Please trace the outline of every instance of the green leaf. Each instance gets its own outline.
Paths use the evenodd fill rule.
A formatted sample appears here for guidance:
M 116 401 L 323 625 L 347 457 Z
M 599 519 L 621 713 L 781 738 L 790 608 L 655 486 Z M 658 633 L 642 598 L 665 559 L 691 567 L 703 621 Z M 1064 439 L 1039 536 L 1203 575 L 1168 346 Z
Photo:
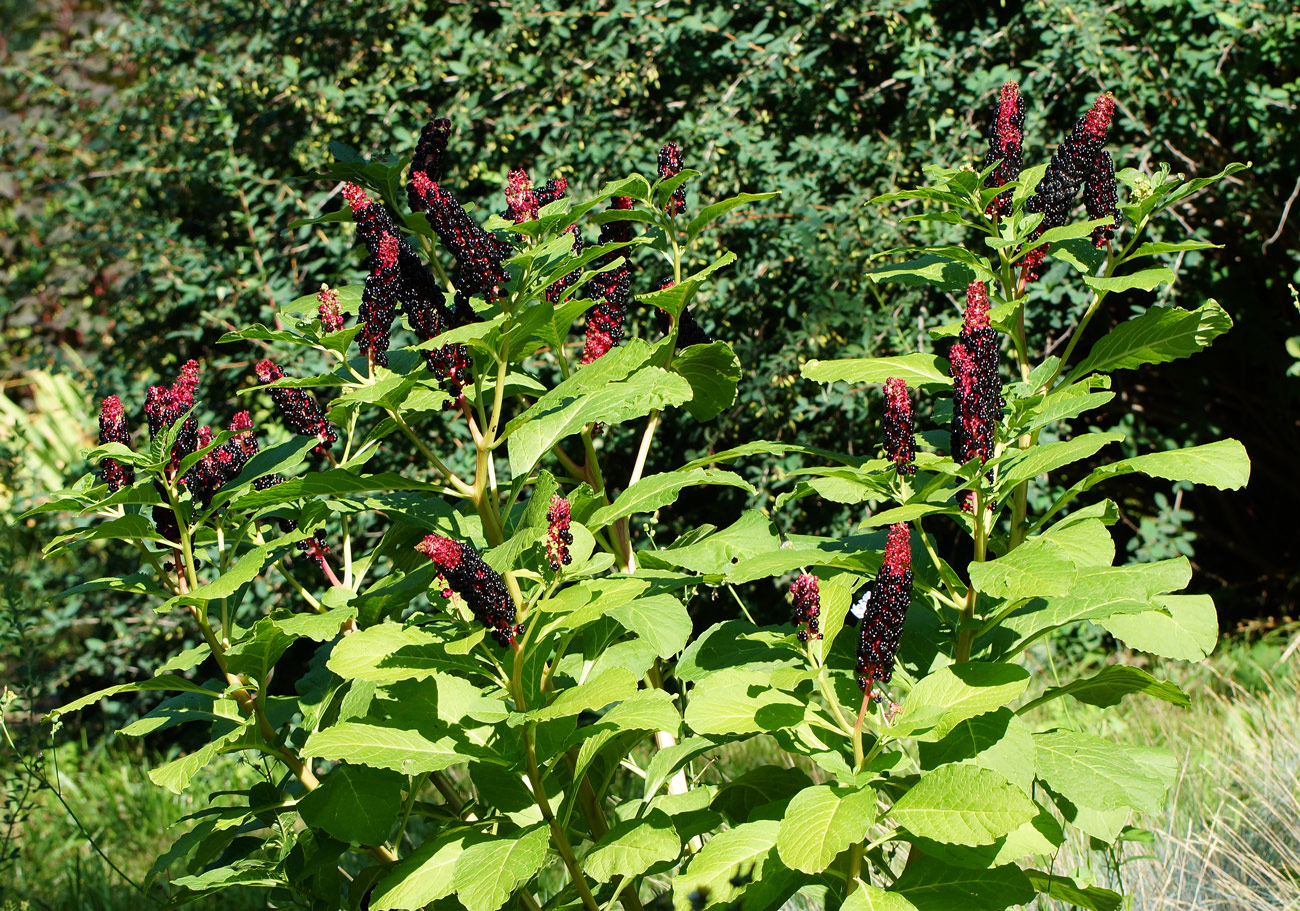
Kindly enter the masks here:
M 945 765 L 923 775 L 894 805 L 889 814 L 900 824 L 915 835 L 943 843 L 975 846 L 991 844 L 1036 816 L 1037 808 L 1024 792 L 996 772 L 970 765 Z
M 997 710 L 1021 694 L 1029 683 L 1029 673 L 1018 665 L 977 662 L 956 664 L 940 668 L 919 681 L 908 695 L 898 721 L 901 725 L 937 706 L 942 712 L 938 721 L 920 736 L 926 740 L 940 740 L 965 719 Z
M 1133 753 L 1135 748 L 1090 735 L 1066 731 L 1035 734 L 1037 762 L 1040 777 L 1056 792 L 1078 807 L 1102 811 L 1130 808 L 1145 812 L 1158 812 L 1163 808 L 1165 796 L 1173 780 L 1173 769 L 1162 770 L 1142 762 Z
M 685 712 L 685 723 L 697 734 L 743 734 L 777 730 L 798 724 L 804 719 L 804 702 L 790 694 L 768 686 L 768 674 L 748 668 L 737 668 L 718 672 L 698 683 Z
M 1249 481 L 1250 461 L 1244 446 L 1235 439 L 1225 439 L 1201 445 L 1146 454 L 1099 467 L 1083 483 L 1084 490 L 1103 480 L 1134 472 L 1162 479 L 1208 485 L 1223 490 L 1243 489 Z
M 859 883 L 858 887 L 845 899 L 839 911 L 917 911 L 916 907 L 901 894 L 883 889 L 867 883 Z
M 1176 279 L 1174 273 L 1166 267 L 1155 267 L 1139 272 L 1120 276 L 1102 277 L 1084 275 L 1083 280 L 1086 285 L 1097 291 L 1116 293 L 1137 289 L 1151 291 L 1160 284 L 1171 283 Z
M 460 752 L 462 742 L 448 733 L 431 740 L 416 731 L 351 721 L 345 721 L 311 734 L 304 747 L 304 754 L 396 771 L 409 775 L 438 771 L 478 757 Z
M 1118 705 L 1127 694 L 1142 693 L 1182 707 L 1191 706 L 1190 698 L 1175 684 L 1169 681 L 1160 681 L 1145 670 L 1125 665 L 1110 665 L 1092 677 L 1074 681 L 1066 685 L 1050 688 L 1040 697 L 1020 710 L 1022 711 L 1067 694 L 1083 703 L 1103 707 Z M 1130 617 L 1142 615 L 1125 615 Z
M 1026 874 L 1036 891 L 1068 906 L 1091 911 L 1118 911 L 1123 903 L 1123 897 L 1115 892 L 1098 886 L 1080 887 L 1072 880 L 1059 874 L 1028 870 Z
M 181 677 L 171 674 L 164 674 L 137 682 L 110 686 L 94 692 L 50 711 L 45 718 L 52 720 L 60 716 L 78 711 L 105 698 L 127 692 L 152 691 L 168 691 L 187 692 L 201 694 L 209 698 L 216 698 L 219 694 Z
M 703 753 L 715 748 L 726 740 L 719 738 L 708 738 L 697 736 L 690 736 L 672 746 L 656 750 L 646 768 L 646 775 L 642 798 L 647 800 L 653 797 L 668 779 L 684 764 Z
M 625 667 L 611 667 L 593 678 L 577 686 L 565 689 L 548 705 L 523 713 L 512 714 L 508 722 L 511 726 L 574 716 L 631 698 L 637 691 L 637 676 Z
M 300 613 L 292 613 L 281 611 L 274 611 L 268 619 L 280 630 L 293 638 L 307 638 L 317 642 L 325 642 L 337 637 L 343 624 L 357 615 L 358 611 L 356 606 L 345 602 L 329 609 L 323 613 L 306 612 Z M 350 596 L 352 592 L 342 589 Z
M 1148 363 L 1162 363 L 1195 354 L 1231 328 L 1232 320 L 1216 301 L 1211 300 L 1196 310 L 1190 311 L 1168 307 L 1151 307 L 1139 316 L 1121 324 L 1095 344 L 1089 354 L 1071 373 L 1071 381 L 1092 372 L 1109 372 L 1120 369 L 1131 369 Z
M 304 822 L 311 827 L 323 829 L 331 836 L 349 844 L 380 845 L 386 840 L 401 809 L 401 792 L 405 781 L 402 776 L 387 770 L 343 765 L 336 768 L 318 786 L 298 800 L 297 808 Z
M 236 510 L 253 510 L 318 496 L 335 497 L 346 494 L 367 492 L 406 491 L 422 491 L 441 492 L 442 488 L 427 482 L 406 478 L 399 474 L 388 472 L 362 476 L 345 469 L 330 469 L 322 472 L 314 472 L 288 480 L 262 491 L 252 491 L 237 499 L 230 507 Z
M 780 824 L 776 844 L 781 861 L 789 868 L 811 874 L 818 874 L 827 869 L 838 855 L 852 844 L 863 841 L 875 820 L 876 810 L 876 792 L 870 788 L 848 789 L 825 784 L 804 789 L 791 799 Z
M 637 599 L 606 611 L 607 615 L 649 643 L 659 657 L 667 659 L 680 652 L 686 646 L 692 627 L 690 617 L 684 605 L 676 598 L 666 593 Z
M 1098 618 L 1096 622 L 1133 649 L 1180 660 L 1199 661 L 1213 652 L 1218 636 L 1219 624 L 1216 610 L 1210 595 L 1166 595 L 1153 599 L 1157 610 Z
M 644 816 L 617 823 L 607 831 L 583 858 L 581 866 L 584 873 L 601 883 L 608 883 L 617 876 L 631 877 L 640 875 L 656 864 L 675 860 L 681 851 L 681 842 L 670 817 L 656 808 Z
M 709 485 L 738 487 L 756 495 L 756 489 L 739 475 L 722 469 L 693 469 L 688 471 L 667 472 L 643 478 L 623 491 L 613 504 L 599 509 L 582 523 L 589 529 L 598 529 L 610 524 L 618 519 L 640 513 L 649 513 L 675 502 L 680 491 L 688 487 Z
M 1031 792 L 1036 771 L 1034 742 L 1028 728 L 1010 708 L 1004 708 L 970 717 L 954 725 L 951 730 L 936 742 L 922 742 L 918 745 L 922 769 L 930 769 L 951 763 L 964 762 L 995 771 L 1027 793 Z
M 741 892 L 743 887 L 732 884 L 733 877 L 761 868 L 765 858 L 775 845 L 780 825 L 777 820 L 761 820 L 747 823 L 717 834 L 690 860 L 684 872 L 678 874 L 673 881 L 674 911 L 684 911 L 697 907 L 690 897 L 696 893 L 707 896 L 705 908 L 718 904 L 730 904 Z
M 371 899 L 370 908 L 374 911 L 414 911 L 452 894 L 455 865 L 466 847 L 484 837 L 461 830 L 438 833 L 436 838 L 427 840 L 412 854 L 395 865 L 379 883 Z
M 465 848 L 456 861 L 453 880 L 456 895 L 467 911 L 497 911 L 520 885 L 532 878 L 541 868 L 545 860 L 549 831 L 545 824 L 512 836 L 475 843 Z
M 177 794 L 183 793 L 188 787 L 194 775 L 212 763 L 223 747 L 239 739 L 247 730 L 247 726 L 242 724 L 204 744 L 196 751 L 182 756 L 149 771 L 149 777 L 154 783 Z
M 1009 865 L 985 869 L 969 869 L 950 866 L 923 854 L 918 860 L 909 864 L 892 886 L 892 890 L 902 895 L 920 911 L 997 911 L 1032 901 L 1035 895 L 1034 889 L 1025 875 L 1017 866 Z
M 333 647 L 326 666 L 344 679 L 373 681 L 379 683 L 430 676 L 438 670 L 462 670 L 476 666 L 466 659 L 444 654 L 446 640 L 425 629 L 388 622 L 376 625 L 345 637 Z
M 1000 475 L 999 481 L 1003 490 L 1008 490 L 1022 482 L 1050 472 L 1079 460 L 1089 458 L 1109 443 L 1122 441 L 1126 435 L 1122 433 L 1109 433 L 1087 432 L 1065 441 L 1037 445 L 1028 450 L 1025 456 L 1014 461 Z
M 1166 253 L 1210 249 L 1222 249 L 1223 245 L 1216 244 L 1195 240 L 1190 240 L 1179 242 L 1145 242 L 1124 260 L 1127 262 L 1147 256 Z
M 837 359 L 828 361 L 810 360 L 805 363 L 801 371 L 804 377 L 822 383 L 841 382 L 876 384 L 884 384 L 889 378 L 903 379 L 910 388 L 951 387 L 947 361 L 934 355 L 924 354 L 910 354 L 894 357 Z
M 1047 535 L 1039 535 L 1028 539 L 1013 551 L 994 560 L 971 563 L 969 569 L 972 584 L 982 593 L 1011 601 L 1069 593 L 1077 580 L 1079 571 L 1067 547 Z
M 780 193 L 774 192 L 763 193 L 741 193 L 710 205 L 701 210 L 689 223 L 687 227 L 687 245 L 693 242 L 704 229 L 722 215 L 737 208 L 753 202 L 762 201 L 776 197 Z
M 692 397 L 684 406 L 694 419 L 701 422 L 709 421 L 736 402 L 738 384 L 742 375 L 739 359 L 730 345 L 722 340 L 690 346 L 676 352 L 669 368 L 688 382 L 692 390 Z

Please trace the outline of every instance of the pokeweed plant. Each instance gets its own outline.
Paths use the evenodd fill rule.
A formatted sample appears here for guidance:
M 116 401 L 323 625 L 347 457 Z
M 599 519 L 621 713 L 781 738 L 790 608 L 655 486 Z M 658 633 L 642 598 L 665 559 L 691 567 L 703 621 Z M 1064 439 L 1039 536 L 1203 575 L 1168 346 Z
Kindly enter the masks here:
M 1121 206 L 1103 144 L 1111 103 L 1104 97 L 1046 165 L 1021 171 L 1023 106 L 1010 85 L 1000 101 L 984 169 L 933 169 L 934 185 L 884 198 L 937 203 L 919 215 L 984 238 L 984 247 L 939 246 L 874 277 L 966 289 L 965 319 L 934 334 L 958 337 L 946 360 L 931 354 L 807 363 L 811 379 L 885 385 L 885 459 L 756 441 L 656 475 L 643 472 L 667 408 L 707 421 L 733 402 L 741 370 L 727 343 L 711 340 L 690 311 L 731 256 L 697 264 L 694 243 L 717 217 L 772 194 L 741 194 L 692 212 L 680 150 L 663 148 L 656 181 L 630 176 L 575 204 L 562 180 L 536 186 L 522 170 L 508 176 L 505 213 L 478 223 L 449 190 L 443 161 L 450 123 L 428 124 L 411 160 L 367 161 L 342 148 L 333 170 L 347 205 L 314 223 L 353 221 L 369 255 L 367 279 L 283 306 L 275 328 L 256 325 L 225 337 L 289 352 L 255 360 L 253 394 L 269 398 L 291 438 L 263 448 L 250 409 L 235 411 L 223 432 L 201 425 L 200 365 L 192 361 L 144 402 L 150 444 L 135 451 L 125 404 L 105 401 L 95 474 L 41 510 L 74 510 L 101 519 L 54 540 L 52 551 L 115 537 L 139 549 L 141 572 L 87 584 L 156 599 L 158 611 L 186 611 L 205 640 L 145 681 L 120 684 L 62 707 L 54 718 L 129 689 L 175 692 L 125 734 L 192 724 L 209 734 L 199 748 L 152 771 L 157 784 L 181 791 L 218 752 L 258 754 L 266 779 L 247 791 L 217 790 L 154 868 L 184 863 L 176 903 L 238 885 L 265 887 L 272 905 L 320 908 L 612 908 L 776 908 L 802 889 L 856 908 L 1006 908 L 1041 895 L 1089 908 L 1115 908 L 1120 897 L 1050 870 L 1068 825 L 1106 844 L 1122 836 L 1131 810 L 1157 810 L 1174 772 L 1165 753 L 1044 726 L 1035 710 L 1062 696 L 1108 706 L 1133 693 L 1186 703 L 1175 685 L 1123 664 L 1034 691 L 1019 659 L 1032 643 L 1089 619 L 1132 647 L 1176 658 L 1202 658 L 1214 645 L 1216 618 L 1208 597 L 1176 594 L 1191 577 L 1186 559 L 1114 567 L 1113 503 L 1075 504 L 1093 484 L 1128 471 L 1231 488 L 1245 484 L 1249 462 L 1234 441 L 1140 456 L 1097 468 L 1034 514 L 1029 493 L 1037 478 L 1098 453 L 1116 434 L 1066 434 L 1062 425 L 1111 399 L 1106 373 L 1194 353 L 1230 325 L 1221 308 L 1151 308 L 1108 334 L 1071 367 L 1076 341 L 1108 295 L 1174 279 L 1163 266 L 1132 272 L 1133 261 L 1206 244 L 1138 244 L 1148 221 L 1210 181 L 1119 171 L 1131 194 Z M 790 452 L 834 463 L 805 469 L 777 506 L 811 493 L 847 503 L 887 504 L 848 539 L 776 534 L 769 515 L 755 508 L 724 529 L 705 523 L 662 546 L 634 538 L 631 517 L 659 510 L 701 484 L 753 488 L 717 463 Z M 1047 252 L 1075 266 L 1094 295 L 1063 354 L 1031 363 L 1023 319 Z M 746 614 L 695 633 L 685 603 L 700 586 L 729 587 L 794 574 L 792 627 L 757 627 Z M 709 785 L 700 778 L 713 754 L 758 737 L 787 758 Z M 610 426 L 645 420 L 627 480 L 608 477 Z M 950 521 L 972 538 L 970 560 L 944 560 L 922 521 Z M 633 294 L 635 247 L 663 264 L 656 291 Z M 932 412 L 950 431 L 918 431 L 912 390 L 942 394 Z M 288 686 L 274 675 L 298 653 L 310 668 Z M 652 315 L 659 331 L 629 337 L 629 314 Z M 1091 221 L 1068 223 L 1081 187 Z M 1002 382 L 1003 337 L 1018 375 Z M 287 591 L 269 611 L 258 596 Z M 581 346 L 568 335 L 586 313 Z M 204 684 L 182 674 L 216 670 Z M 1113 239 L 1121 215 L 1134 229 Z

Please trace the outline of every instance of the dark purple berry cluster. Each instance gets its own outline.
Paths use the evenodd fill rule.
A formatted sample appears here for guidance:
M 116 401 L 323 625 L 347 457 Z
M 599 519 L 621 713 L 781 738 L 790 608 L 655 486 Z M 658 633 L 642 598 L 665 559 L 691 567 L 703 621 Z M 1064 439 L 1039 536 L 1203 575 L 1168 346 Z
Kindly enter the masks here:
M 625 258 L 619 265 L 594 276 L 587 285 L 588 297 L 601 300 L 589 313 L 584 349 L 579 363 L 587 364 L 603 356 L 624 338 L 624 323 L 631 300 L 631 267 Z M 625 220 L 614 220 L 602 225 L 599 241 L 600 245 L 630 241 L 634 235 L 632 222 Z M 610 208 L 617 210 L 631 210 L 635 201 L 627 197 L 614 197 Z M 620 250 L 608 253 L 596 260 L 597 267 L 604 267 L 625 253 Z
M 900 474 L 913 474 L 915 470 L 915 428 L 913 412 L 905 380 L 890 377 L 884 386 L 885 406 L 883 425 L 886 452 Z
M 250 413 L 246 410 L 236 413 L 227 428 L 236 435 L 223 444 L 210 450 L 186 474 L 184 482 L 198 504 L 205 509 L 219 490 L 236 477 L 259 450 Z M 205 448 L 212 442 L 213 434 L 211 428 L 205 425 L 199 429 L 199 449 Z
M 192 359 L 185 362 L 175 383 L 171 387 L 151 386 L 146 393 L 145 413 L 151 439 L 155 438 L 176 423 L 195 406 L 195 395 L 200 367 L 197 360 Z M 171 454 L 171 470 L 175 471 L 179 466 L 180 461 L 196 450 L 198 425 L 192 414 L 185 418 L 176 435 Z
M 558 572 L 562 566 L 572 563 L 569 548 L 573 543 L 573 536 L 570 529 L 571 521 L 570 504 L 566 497 L 556 494 L 551 498 L 546 518 L 548 522 L 547 547 L 548 558 L 552 571 Z
M 415 549 L 427 555 L 452 590 L 466 601 L 477 620 L 491 632 L 501 646 L 511 645 L 523 631 L 523 627 L 516 624 L 516 605 L 502 577 L 484 562 L 479 554 L 470 544 L 437 535 L 428 535 Z
M 662 147 L 658 156 L 658 174 L 661 179 L 673 177 L 680 173 L 682 169 L 682 157 L 680 148 L 674 143 L 670 142 Z M 686 201 L 685 194 L 685 187 L 679 185 L 672 193 L 665 204 L 665 211 L 669 216 L 681 213 L 685 208 Z
M 458 268 L 455 282 L 457 289 L 471 296 L 479 296 L 490 302 L 498 300 L 509 277 L 501 263 L 510 252 L 506 246 L 476 224 L 455 197 L 424 172 L 412 169 L 410 183 L 414 191 L 417 210 L 425 213 L 431 226 L 443 244 L 457 260 Z
M 1023 130 L 1025 118 L 1025 107 L 1016 82 L 1006 82 L 1002 88 L 988 130 L 989 148 L 984 161 L 985 168 L 998 164 L 986 179 L 986 186 L 992 188 L 1002 186 L 1019 178 L 1023 165 Z M 1010 211 L 1012 193 L 1007 191 L 995 197 L 987 208 L 988 215 L 1005 215 Z
M 859 687 L 865 692 L 870 692 L 873 682 L 888 683 L 892 678 L 894 662 L 906 616 L 912 598 L 913 580 L 910 550 L 910 527 L 906 522 L 890 526 L 881 569 L 862 597 L 851 609 L 846 622 L 861 622 L 856 667 Z
M 272 400 L 284 423 L 293 431 L 304 436 L 317 437 L 320 441 L 313 451 L 322 456 L 337 440 L 337 431 L 325 418 L 324 414 L 314 397 L 303 389 L 282 386 L 270 388 Z M 255 372 L 259 381 L 264 384 L 275 382 L 285 376 L 284 371 L 268 359 L 255 364 Z
M 964 463 L 976 458 L 986 461 L 993 457 L 997 424 L 1001 421 L 1005 407 L 998 371 L 999 341 L 998 334 L 989 323 L 989 299 L 986 284 L 977 281 L 968 286 L 965 320 L 957 342 L 949 352 L 950 373 L 954 383 L 953 415 L 951 431 L 951 453 L 958 462 Z
M 820 602 L 819 584 L 816 576 L 803 572 L 790 587 L 792 606 L 792 623 L 798 627 L 797 635 L 800 642 L 805 643 L 812 639 L 820 639 L 819 620 L 821 607 Z
M 102 404 L 99 420 L 100 431 L 98 441 L 100 445 L 116 442 L 130 447 L 130 434 L 122 405 L 118 396 L 112 395 L 106 398 Z M 110 494 L 134 483 L 134 467 L 114 459 L 106 458 L 99 463 L 99 477 L 108 487 Z
M 1098 226 L 1093 229 L 1093 243 L 1098 248 L 1106 248 L 1114 238 L 1116 229 L 1122 221 L 1122 214 L 1119 207 L 1117 183 L 1113 159 L 1109 151 L 1102 151 L 1098 157 L 1096 165 L 1084 183 L 1084 200 L 1089 219 L 1094 220 L 1110 217 L 1112 224 Z

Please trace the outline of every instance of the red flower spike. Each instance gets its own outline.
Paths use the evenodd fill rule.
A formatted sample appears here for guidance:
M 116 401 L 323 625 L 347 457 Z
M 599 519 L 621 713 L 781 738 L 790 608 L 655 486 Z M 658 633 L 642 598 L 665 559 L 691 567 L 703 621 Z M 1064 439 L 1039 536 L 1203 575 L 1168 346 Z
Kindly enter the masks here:
M 885 409 L 883 424 L 886 452 L 900 474 L 914 474 L 915 466 L 911 463 L 915 457 L 915 429 L 913 412 L 905 380 L 890 377 L 885 383 Z
M 670 142 L 661 148 L 658 159 L 658 172 L 661 179 L 673 177 L 680 173 L 682 169 L 682 158 L 680 149 L 676 144 Z M 685 208 L 685 186 L 678 186 L 672 193 L 665 204 L 665 212 L 670 215 L 680 214 Z
M 949 352 L 950 374 L 954 381 L 951 450 L 953 457 L 963 463 L 977 457 L 985 461 L 993 458 L 997 424 L 1001 421 L 1005 408 L 998 368 L 1000 338 L 988 321 L 989 302 L 987 288 L 982 282 L 974 282 L 968 288 L 965 320 L 957 342 Z
M 517 169 L 509 173 L 505 196 L 508 207 L 507 215 L 517 224 L 535 220 L 538 216 L 539 201 L 530 178 L 525 170 Z
M 1017 83 L 1009 82 L 1003 85 L 989 128 L 989 148 L 984 161 L 985 169 L 998 163 L 987 179 L 986 187 L 998 187 L 1018 179 L 1023 165 L 1023 128 L 1026 108 Z M 1007 214 L 1011 208 L 1011 192 L 1007 191 L 994 198 L 986 210 L 988 214 Z
M 502 577 L 484 562 L 476 550 L 469 544 L 436 535 L 429 535 L 414 549 L 429 556 L 449 587 L 465 601 L 481 624 L 490 631 L 501 646 L 511 645 L 522 632 L 522 626 L 516 625 L 516 606 Z
M 792 623 L 799 627 L 797 635 L 800 642 L 806 642 L 810 639 L 820 639 L 822 635 L 819 631 L 820 597 L 818 579 L 811 574 L 803 573 L 791 584 L 790 591 L 793 606 Z
M 626 258 L 620 265 L 594 276 L 589 282 L 586 291 L 591 299 L 604 299 L 593 308 L 588 317 L 586 337 L 580 364 L 587 364 L 603 356 L 620 342 L 624 335 L 624 322 L 632 297 L 630 289 L 631 270 Z M 633 237 L 633 224 L 628 221 L 619 220 L 605 223 L 602 227 L 598 241 L 599 245 L 630 241 Z M 629 197 L 614 197 L 610 209 L 630 211 L 635 201 Z M 609 252 L 597 259 L 595 268 L 602 268 L 622 256 L 623 250 Z
M 981 281 L 974 281 L 968 286 L 967 295 L 967 305 L 964 317 L 964 330 L 973 331 L 989 328 L 989 316 L 990 302 L 986 284 Z
M 851 608 L 849 618 L 862 618 L 856 667 L 859 686 L 869 692 L 874 682 L 887 683 L 892 679 L 893 667 L 912 594 L 913 582 L 910 555 L 910 526 L 904 522 L 890 527 L 880 572 L 864 594 Z
M 458 290 L 470 295 L 479 295 L 491 303 L 499 298 L 509 277 L 501 264 L 509 249 L 473 222 L 468 214 L 454 196 L 418 170 L 411 176 L 411 194 L 416 201 L 416 210 L 425 212 L 427 219 L 442 243 L 456 257 L 458 268 L 455 282 Z
M 547 541 L 547 554 L 552 571 L 558 572 L 562 566 L 572 563 L 568 547 L 574 542 L 570 527 L 570 502 L 564 497 L 556 493 L 551 498 L 546 518 L 549 523 Z
M 345 183 L 342 190 L 342 195 L 354 213 L 359 212 L 372 205 L 372 200 L 370 200 L 363 188 L 351 183 Z
M 99 421 L 100 432 L 98 441 L 100 445 L 112 442 L 120 443 L 129 447 L 130 443 L 130 433 L 119 397 L 111 394 L 102 403 Z M 104 458 L 99 465 L 99 477 L 108 487 L 111 494 L 134 482 L 134 470 L 132 466 L 111 458 Z

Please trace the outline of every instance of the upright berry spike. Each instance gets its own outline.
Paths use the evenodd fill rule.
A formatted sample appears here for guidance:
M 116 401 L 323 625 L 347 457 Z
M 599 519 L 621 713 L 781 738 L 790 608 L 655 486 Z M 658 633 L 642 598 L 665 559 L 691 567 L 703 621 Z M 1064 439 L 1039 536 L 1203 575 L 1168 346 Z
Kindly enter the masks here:
M 191 359 L 183 364 L 176 381 L 169 387 L 154 386 L 149 388 L 146 396 L 145 411 L 151 439 L 155 438 L 180 420 L 183 415 L 194 407 L 196 390 L 200 366 L 197 360 Z M 178 431 L 172 448 L 171 469 L 176 470 L 181 460 L 195 451 L 197 444 L 198 421 L 191 415 L 184 420 Z
M 542 188 L 535 190 L 536 201 L 539 208 L 565 197 L 567 193 L 567 178 L 550 179 Z
M 390 344 L 392 327 L 398 302 L 399 274 L 398 266 L 399 242 L 393 234 L 385 231 L 378 240 L 376 252 L 372 258 L 371 271 L 365 280 L 361 305 L 358 314 L 364 325 L 358 336 L 359 348 L 375 363 L 386 367 L 388 361 L 387 354 Z
M 582 269 L 575 269 L 550 285 L 546 291 L 546 299 L 553 305 L 557 305 L 565 299 L 565 292 L 577 282 L 581 276 Z M 574 225 L 573 235 L 572 254 L 577 257 L 585 248 L 585 241 Z
M 989 148 L 984 161 L 985 168 L 998 164 L 986 180 L 986 187 L 999 187 L 1018 179 L 1023 166 L 1023 129 L 1025 117 L 1025 105 L 1016 82 L 1008 82 L 1003 85 L 989 125 Z M 989 215 L 1004 215 L 1010 211 L 1012 193 L 1008 191 L 995 197 L 986 209 Z
M 558 572 L 562 566 L 572 563 L 569 548 L 574 542 L 570 527 L 571 522 L 570 503 L 565 497 L 555 493 L 551 498 L 546 516 L 548 522 L 547 545 L 548 558 L 552 571 Z
M 856 670 L 860 688 L 869 692 L 873 682 L 888 683 L 892 678 L 894 662 L 912 595 L 913 581 L 910 552 L 910 526 L 906 523 L 899 523 L 890 527 L 880 571 L 868 590 L 852 610 L 854 616 L 862 615 Z
M 515 224 L 536 220 L 538 216 L 539 201 L 532 182 L 526 171 L 518 168 L 509 173 L 505 196 L 507 203 L 506 217 L 511 218 Z
M 342 329 L 348 314 L 341 311 L 338 292 L 327 285 L 322 285 L 317 297 L 319 302 L 318 311 L 323 331 L 327 334 Z
M 463 598 L 481 624 L 490 631 L 501 646 L 511 645 L 523 630 L 522 626 L 516 625 L 516 606 L 502 577 L 484 562 L 472 545 L 437 535 L 429 535 L 414 549 L 428 556 L 452 590 Z
M 987 461 L 993 457 L 996 439 L 996 426 L 1001 421 L 1005 407 L 998 370 L 1000 340 L 996 331 L 989 323 L 989 299 L 986 284 L 977 281 L 968 286 L 966 315 L 959 338 L 950 351 L 950 374 L 954 381 L 953 418 L 951 433 L 951 450 L 954 458 L 963 463 L 975 458 Z
M 822 639 L 819 629 L 820 603 L 819 583 L 817 577 L 803 572 L 790 587 L 790 591 L 793 610 L 791 622 L 798 627 L 797 635 L 800 642 L 807 642 L 811 639 Z
M 905 381 L 897 378 L 888 378 L 885 385 L 885 410 L 883 424 L 886 451 L 898 474 L 913 474 L 915 470 L 915 428 L 913 412 Z
M 1102 151 L 1098 157 L 1096 166 L 1084 183 L 1084 200 L 1089 219 L 1094 220 L 1110 217 L 1113 222 L 1109 225 L 1102 225 L 1094 228 L 1092 233 L 1094 246 L 1100 249 L 1107 247 L 1115 235 L 1115 229 L 1122 223 L 1123 217 L 1118 201 L 1118 191 L 1113 159 L 1109 151 Z
M 337 431 L 326 420 L 323 412 L 313 396 L 302 389 L 293 387 L 273 387 L 269 390 L 273 401 L 286 426 L 300 435 L 318 438 L 319 443 L 314 449 L 317 455 L 323 455 L 337 440 Z M 268 359 L 255 364 L 255 373 L 260 383 L 269 384 L 285 377 L 284 371 Z
M 682 169 L 682 158 L 680 149 L 675 143 L 669 142 L 661 148 L 658 158 L 658 172 L 661 179 L 673 177 L 680 173 Z M 665 204 L 665 212 L 670 215 L 680 214 L 685 208 L 685 187 L 679 185 L 672 193 Z
M 592 299 L 600 298 L 601 302 L 594 307 L 588 317 L 586 337 L 580 364 L 587 364 L 603 356 L 623 339 L 627 309 L 632 300 L 630 288 L 631 270 L 628 262 L 625 258 L 618 266 L 598 274 L 589 281 L 585 292 Z M 602 224 L 599 245 L 630 241 L 634 235 L 632 223 L 626 220 L 616 220 Z M 615 197 L 611 203 L 611 210 L 631 210 L 635 201 L 627 197 Z M 623 255 L 623 250 L 607 252 L 596 260 L 597 268 L 604 267 Z
M 452 129 L 451 121 L 446 118 L 436 118 L 427 123 L 422 130 L 411 162 L 410 171 L 412 176 L 418 172 L 427 176 L 429 180 L 436 182 L 442 180 L 445 151 Z M 417 201 L 416 192 L 412 184 L 408 182 L 408 201 L 412 210 L 419 211 L 420 207 Z
M 1026 211 L 1042 213 L 1043 217 L 1032 233 L 1030 239 L 1036 239 L 1048 230 L 1066 225 L 1080 189 L 1100 167 L 1104 169 L 1103 146 L 1113 118 L 1115 103 L 1111 93 L 1104 93 L 1098 97 L 1091 109 L 1077 121 L 1070 135 L 1060 144 L 1035 192 L 1026 202 Z M 1048 245 L 1042 245 L 1027 253 L 1023 261 L 1026 279 L 1033 280 L 1040 276 L 1042 264 Z M 1100 202 L 1104 188 L 1099 186 L 1096 192 Z M 1097 180 L 1104 183 L 1105 175 L 1099 175 Z
M 130 446 L 130 432 L 127 424 L 123 407 L 118 396 L 110 395 L 103 401 L 99 418 L 99 444 L 114 443 Z M 134 467 L 111 458 L 103 458 L 99 464 L 99 477 L 108 487 L 110 494 L 134 483 Z

